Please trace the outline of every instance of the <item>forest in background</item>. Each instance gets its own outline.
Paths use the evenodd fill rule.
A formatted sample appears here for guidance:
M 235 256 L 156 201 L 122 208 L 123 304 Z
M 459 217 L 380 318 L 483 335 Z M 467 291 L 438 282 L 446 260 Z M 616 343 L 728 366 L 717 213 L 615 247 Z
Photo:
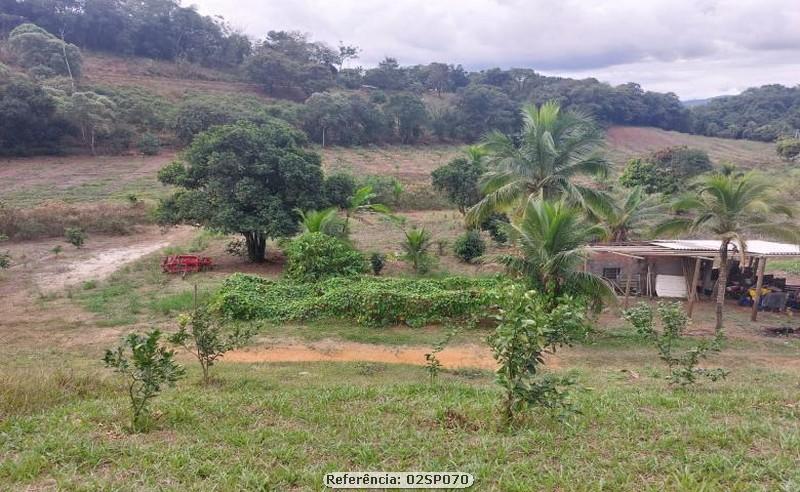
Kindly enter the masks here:
M 456 64 L 442 62 L 405 66 L 390 56 L 372 68 L 355 67 L 360 48 L 344 44 L 332 47 L 295 31 L 269 31 L 263 39 L 251 39 L 218 17 L 204 16 L 174 0 L 0 0 L 0 34 L 2 38 L 0 74 L 0 150 L 8 155 L 66 152 L 82 148 L 94 152 L 119 153 L 135 147 L 148 154 L 163 146 L 184 146 L 196 134 L 214 125 L 240 120 L 263 122 L 271 118 L 281 118 L 304 130 L 312 141 L 325 145 L 357 145 L 390 143 L 473 142 L 492 129 L 514 134 L 521 126 L 520 105 L 556 100 L 562 107 L 589 113 L 600 123 L 655 127 L 710 136 L 771 141 L 794 133 L 800 125 L 800 88 L 772 85 L 750 89 L 740 95 L 715 98 L 689 109 L 674 94 L 645 91 L 635 82 L 614 86 L 591 78 L 579 80 L 541 75 L 531 68 L 489 69 L 471 72 Z M 214 76 L 255 85 L 263 90 L 260 96 L 190 94 L 175 101 L 141 88 L 92 84 L 81 79 L 82 53 L 103 51 L 122 56 L 138 56 L 213 69 Z

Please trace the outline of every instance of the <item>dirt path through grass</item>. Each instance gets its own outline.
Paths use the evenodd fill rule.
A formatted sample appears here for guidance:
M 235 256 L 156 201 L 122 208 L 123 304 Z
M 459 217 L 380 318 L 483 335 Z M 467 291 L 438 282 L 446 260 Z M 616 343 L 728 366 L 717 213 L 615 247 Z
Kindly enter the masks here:
M 425 354 L 432 352 L 430 346 L 389 346 L 350 342 L 327 340 L 308 344 L 294 343 L 278 343 L 265 347 L 257 347 L 230 352 L 225 355 L 225 361 L 245 363 L 270 362 L 349 361 L 357 361 L 420 365 L 426 365 Z M 488 347 L 475 344 L 466 344 L 447 347 L 437 355 L 444 368 L 472 368 L 488 370 L 496 370 L 496 363 Z

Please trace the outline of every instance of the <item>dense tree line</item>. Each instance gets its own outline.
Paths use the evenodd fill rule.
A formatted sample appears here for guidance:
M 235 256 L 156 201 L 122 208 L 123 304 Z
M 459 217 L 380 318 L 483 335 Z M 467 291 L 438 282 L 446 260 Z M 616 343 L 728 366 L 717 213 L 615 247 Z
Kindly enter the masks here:
M 403 67 L 396 58 L 388 57 L 372 68 L 345 68 L 346 62 L 358 59 L 359 48 L 343 44 L 333 47 L 294 31 L 269 31 L 263 39 L 253 40 L 230 29 L 223 20 L 200 15 L 193 7 L 182 7 L 179 0 L 0 0 L 0 34 L 6 34 L 10 59 L 31 78 L 25 84 L 40 84 L 40 101 L 50 99 L 60 122 L 71 122 L 59 133 L 75 136 L 88 147 L 122 151 L 143 134 L 168 134 L 177 144 L 186 145 L 194 135 L 214 125 L 244 120 L 258 122 L 275 115 L 305 130 L 312 141 L 325 145 L 360 145 L 370 143 L 413 143 L 429 141 L 475 142 L 494 129 L 510 135 L 522 129 L 521 106 L 555 101 L 563 108 L 592 115 L 599 123 L 649 126 L 714 136 L 771 140 L 790 134 L 800 126 L 800 89 L 775 85 L 749 90 L 740 95 L 719 98 L 688 110 L 674 94 L 645 91 L 635 82 L 614 86 L 591 78 L 579 80 L 545 76 L 527 68 L 489 69 L 470 73 L 459 65 L 438 62 Z M 219 67 L 258 84 L 273 97 L 305 104 L 276 104 L 265 110 L 266 104 L 248 99 L 244 104 L 234 99 L 195 98 L 175 105 L 126 90 L 81 86 L 81 47 L 170 60 L 181 60 Z M 21 83 L 19 79 L 6 89 L 6 106 L 13 112 L 8 88 Z M 75 112 L 89 108 L 95 112 L 76 119 Z M 42 116 L 34 110 L 28 119 Z M 72 93 L 94 93 L 76 97 Z
M 248 37 L 231 29 L 229 25 L 217 18 L 200 15 L 194 7 L 181 7 L 179 0 L 0 0 L 0 32 L 9 32 L 19 24 L 33 23 L 77 46 L 83 48 L 169 60 L 177 59 L 217 66 L 238 66 L 251 51 L 251 42 Z
M 705 104 L 692 108 L 693 120 L 692 132 L 704 135 L 731 138 L 740 138 L 767 141 L 773 141 L 782 136 L 794 136 L 795 131 L 800 128 L 800 86 L 790 87 L 775 84 L 749 89 L 738 95 L 713 98 Z

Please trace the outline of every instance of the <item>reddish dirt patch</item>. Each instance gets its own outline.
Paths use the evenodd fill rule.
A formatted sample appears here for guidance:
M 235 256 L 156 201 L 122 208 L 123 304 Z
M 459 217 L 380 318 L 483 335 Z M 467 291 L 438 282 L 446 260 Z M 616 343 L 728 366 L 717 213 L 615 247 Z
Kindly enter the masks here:
M 411 346 L 400 346 L 396 347 L 348 342 L 331 341 L 309 344 L 277 344 L 263 348 L 256 348 L 231 352 L 225 355 L 225 361 L 250 363 L 263 362 L 298 362 L 321 361 L 360 361 L 420 365 L 426 365 L 425 354 L 431 352 L 431 347 Z M 460 345 L 446 348 L 437 355 L 444 368 L 476 368 L 490 370 L 497 369 L 489 347 L 476 345 Z

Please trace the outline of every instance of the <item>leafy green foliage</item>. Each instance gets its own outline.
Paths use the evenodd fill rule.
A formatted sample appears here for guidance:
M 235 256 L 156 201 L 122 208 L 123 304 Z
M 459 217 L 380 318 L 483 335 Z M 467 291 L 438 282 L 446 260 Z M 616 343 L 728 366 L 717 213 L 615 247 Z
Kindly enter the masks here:
M 783 159 L 789 161 L 797 158 L 800 154 L 800 139 L 796 138 L 784 138 L 777 141 L 776 148 L 777 154 Z
M 151 156 L 158 155 L 160 151 L 161 145 L 160 140 L 157 135 L 148 132 L 142 135 L 139 140 L 138 147 L 141 153 L 145 155 Z
M 601 225 L 604 231 L 601 239 L 611 242 L 624 242 L 634 239 L 640 239 L 646 235 L 646 229 L 657 219 L 663 216 L 666 206 L 655 196 L 646 194 L 641 186 L 637 186 L 625 193 L 613 195 L 607 199 L 596 200 L 587 204 L 590 217 Z
M 457 257 L 468 263 L 484 254 L 486 249 L 485 241 L 482 239 L 478 231 L 473 229 L 466 232 L 458 237 L 454 244 L 454 252 Z
M 655 336 L 656 334 L 654 326 L 654 313 L 652 308 L 646 303 L 637 303 L 636 305 L 623 311 L 623 318 L 631 324 L 639 335 L 645 338 L 650 338 Z
M 298 211 L 303 232 L 308 233 L 321 233 L 344 240 L 347 240 L 349 233 L 348 227 L 345 221 L 338 216 L 338 210 L 333 207 L 319 211 L 314 210 L 305 212 Z
M 323 192 L 327 205 L 345 209 L 350 205 L 350 198 L 354 195 L 357 187 L 355 179 L 350 173 L 338 172 L 326 176 L 323 185 Z
M 386 258 L 384 254 L 378 252 L 374 252 L 370 254 L 369 260 L 371 269 L 374 275 L 379 276 L 384 267 L 386 262 Z
M 596 191 L 574 182 L 576 177 L 582 175 L 604 175 L 608 169 L 608 162 L 598 153 L 603 137 L 588 115 L 571 111 L 562 111 L 558 103 L 551 101 L 540 106 L 528 105 L 523 108 L 524 123 L 520 137 L 493 131 L 486 135 L 482 141 L 482 147 L 487 151 L 486 162 L 489 171 L 484 175 L 482 183 L 484 198 L 469 210 L 467 220 L 473 224 L 479 224 L 492 213 L 505 211 L 519 215 L 531 198 L 557 199 L 563 198 L 582 203 L 588 198 L 597 195 Z
M 58 150 L 62 138 L 70 129 L 57 112 L 56 101 L 39 85 L 27 77 L 15 75 L 4 75 L 0 72 L 0 155 L 28 155 L 38 153 L 53 153 Z
M 46 78 L 58 75 L 70 75 L 75 78 L 80 77 L 81 65 L 81 53 L 77 46 L 65 42 L 40 27 L 33 24 L 22 24 L 10 32 L 8 39 L 8 44 L 10 51 L 15 58 L 18 64 L 27 68 Z
M 291 279 L 304 282 L 317 281 L 323 278 L 333 276 L 354 276 L 366 272 L 366 264 L 362 255 L 348 244 L 336 238 L 320 232 L 308 232 L 291 241 L 285 251 L 287 259 L 286 270 L 286 276 Z
M 722 338 L 719 331 L 713 340 L 703 340 L 680 353 L 676 353 L 683 338 L 689 319 L 680 302 L 662 302 L 658 303 L 656 310 L 660 320 L 661 330 L 656 328 L 653 308 L 645 303 L 640 303 L 624 312 L 623 316 L 636 330 L 639 334 L 653 340 L 662 361 L 667 364 L 670 374 L 668 378 L 671 384 L 677 384 L 684 386 L 696 383 L 698 376 L 706 377 L 712 381 L 716 381 L 726 377 L 729 372 L 720 368 L 710 369 L 697 367 L 701 359 L 705 359 L 712 353 L 719 352 L 721 348 Z
M 602 234 L 602 227 L 586 222 L 582 211 L 563 202 L 551 202 L 540 200 L 532 200 L 527 205 L 519 222 L 509 226 L 508 230 L 512 243 L 516 246 L 517 253 L 500 255 L 496 259 L 504 265 L 509 273 L 525 282 L 529 285 L 556 298 L 563 294 L 570 293 L 588 297 L 597 305 L 603 300 L 615 299 L 613 290 L 603 279 L 589 272 L 585 272 L 582 267 L 586 253 L 583 247 Z
M 510 221 L 507 215 L 503 213 L 494 212 L 482 221 L 480 225 L 480 229 L 488 232 L 491 238 L 498 244 L 505 244 L 508 240 L 507 228 Z
M 405 239 L 401 246 L 403 252 L 402 259 L 410 263 L 416 273 L 426 273 L 432 268 L 433 258 L 429 252 L 432 242 L 431 234 L 424 228 L 413 228 L 405 232 Z
M 798 126 L 797 114 L 800 109 L 800 87 L 787 87 L 777 84 L 771 84 L 747 89 L 739 95 L 716 97 L 706 103 L 691 109 L 693 119 L 692 132 L 710 136 L 759 140 L 768 142 L 785 135 L 792 135 Z
M 67 227 L 64 232 L 66 241 L 77 248 L 81 248 L 85 242 L 87 236 L 83 229 L 75 227 Z
M 390 122 L 378 106 L 359 94 L 350 94 L 323 92 L 314 94 L 305 101 L 302 114 L 303 128 L 313 141 L 326 145 L 360 145 L 368 143 L 377 143 L 387 140 L 389 136 Z
M 393 123 L 393 129 L 402 144 L 412 144 L 419 140 L 423 133 L 423 127 L 427 123 L 429 115 L 425 106 L 421 98 L 411 93 L 399 93 L 391 96 L 385 107 L 384 111 L 388 117 Z
M 164 385 L 173 386 L 185 373 L 183 367 L 177 364 L 174 359 L 174 351 L 167 349 L 160 344 L 161 334 L 160 330 L 154 330 L 143 335 L 135 333 L 131 333 L 124 338 L 122 344 L 113 350 L 107 350 L 103 359 L 106 366 L 112 368 L 126 379 L 132 412 L 132 429 L 137 431 L 143 429 L 144 420 L 147 415 L 149 402 L 158 395 Z
M 435 170 L 431 173 L 433 189 L 446 193 L 449 201 L 456 206 L 461 213 L 465 214 L 467 209 L 481 200 L 479 181 L 485 170 L 481 160 L 485 152 L 479 147 L 471 147 L 468 157 L 458 157 L 447 164 Z
M 537 406 L 564 411 L 572 410 L 564 388 L 572 383 L 569 379 L 552 376 L 540 376 L 545 354 L 586 335 L 588 328 L 586 320 L 586 306 L 570 296 L 552 299 L 533 291 L 529 291 L 520 285 L 510 285 L 499 292 L 498 298 L 500 306 L 497 318 L 499 323 L 495 331 L 488 339 L 499 366 L 496 380 L 505 392 L 502 408 L 503 422 L 509 426 L 519 412 L 532 406 Z
M 202 368 L 203 381 L 206 385 L 209 381 L 209 370 L 226 352 L 246 345 L 256 332 L 250 327 L 243 327 L 237 324 L 232 330 L 228 330 L 224 321 L 205 308 L 200 308 L 190 313 L 181 315 L 178 319 L 179 331 L 167 337 L 169 342 L 183 347 L 197 358 Z
M 494 290 L 501 281 L 496 278 L 476 278 L 412 279 L 366 276 L 343 278 L 330 278 L 318 282 L 299 283 L 285 280 L 273 281 L 250 275 L 234 274 L 226 279 L 213 302 L 213 307 L 226 317 L 246 320 L 261 319 L 276 322 L 338 318 L 370 326 L 405 324 L 415 327 L 486 315 L 495 303 Z
M 467 142 L 474 142 L 493 130 L 508 134 L 516 133 L 522 124 L 518 104 L 500 90 L 492 86 L 479 84 L 470 84 L 456 99 L 451 120 L 445 122 L 448 127 L 444 132 L 446 136 L 458 138 Z
M 159 173 L 159 178 L 163 183 L 176 185 L 182 189 L 161 203 L 158 213 L 160 222 L 201 224 L 216 231 L 242 234 L 246 240 L 249 260 L 256 262 L 263 261 L 267 239 L 293 234 L 298 228 L 296 210 L 314 209 L 321 200 L 322 176 L 320 155 L 302 148 L 305 141 L 302 134 L 283 123 L 273 121 L 263 126 L 241 123 L 217 127 L 197 137 L 183 155 L 187 167 L 173 163 Z
M 640 187 L 648 194 L 659 193 L 672 194 L 683 188 L 689 179 L 693 177 L 713 169 L 710 159 L 705 151 L 684 146 L 665 148 L 643 157 L 630 160 L 627 165 L 620 179 L 622 185 L 629 188 Z

